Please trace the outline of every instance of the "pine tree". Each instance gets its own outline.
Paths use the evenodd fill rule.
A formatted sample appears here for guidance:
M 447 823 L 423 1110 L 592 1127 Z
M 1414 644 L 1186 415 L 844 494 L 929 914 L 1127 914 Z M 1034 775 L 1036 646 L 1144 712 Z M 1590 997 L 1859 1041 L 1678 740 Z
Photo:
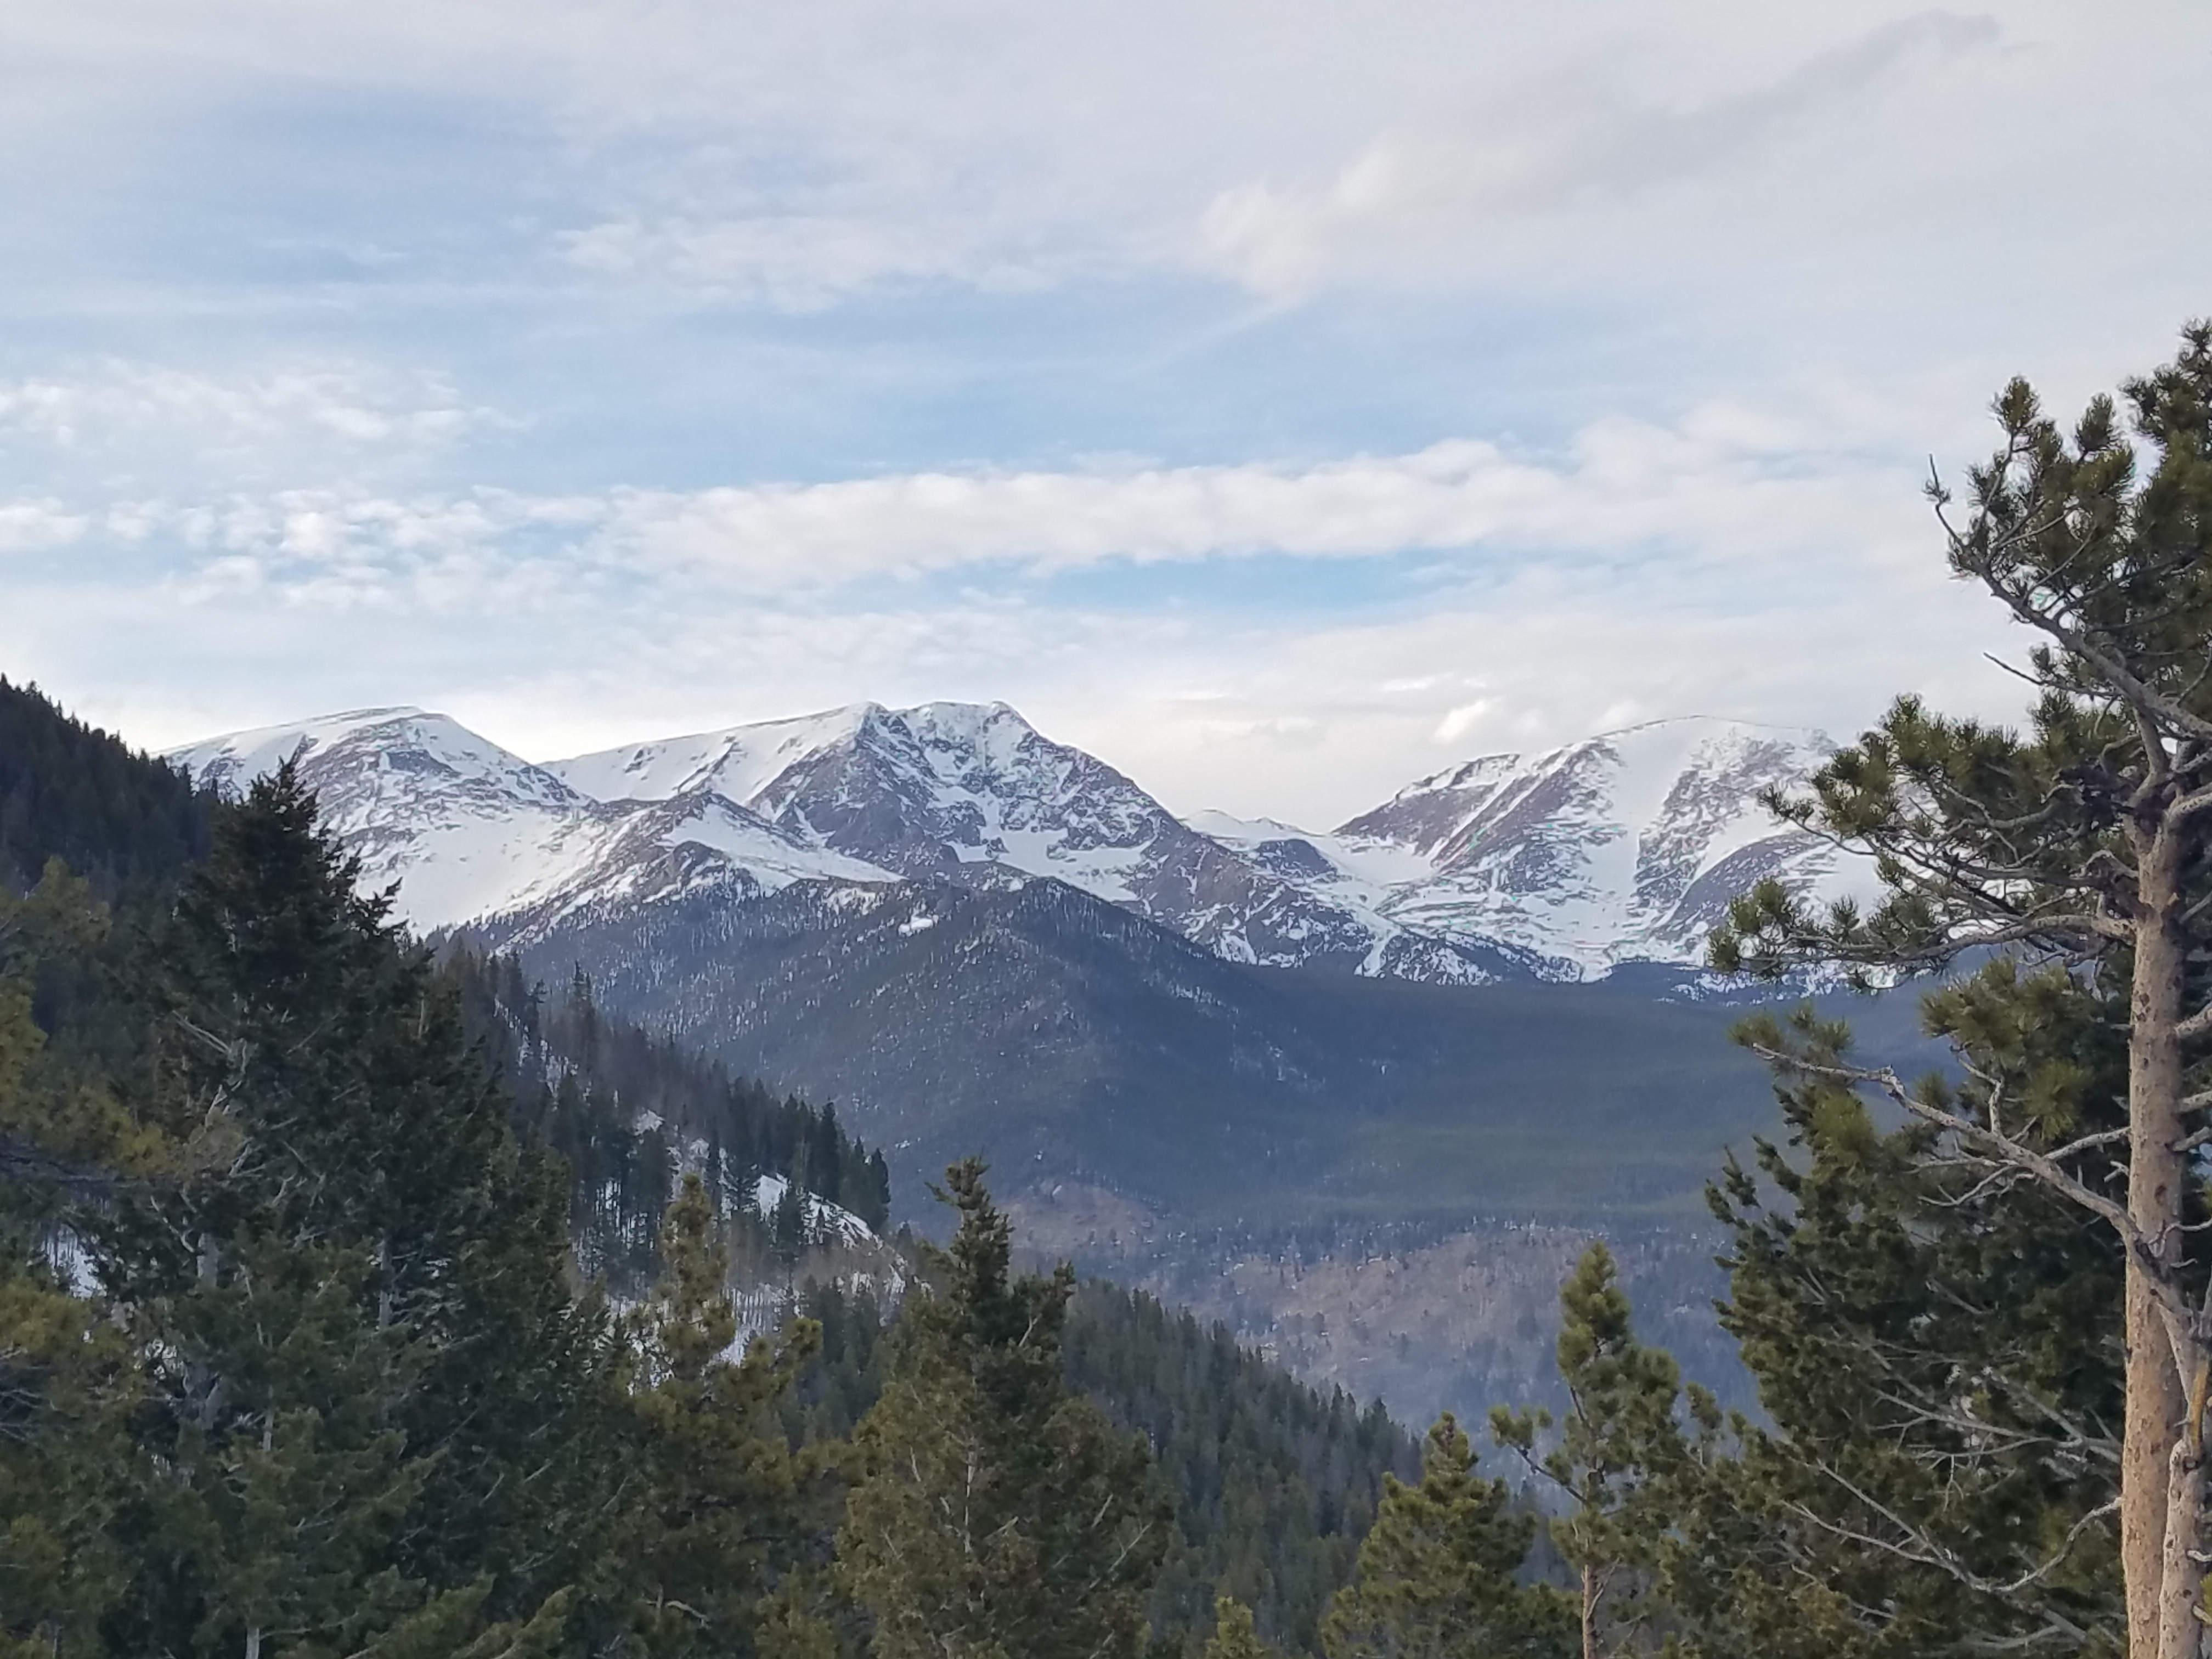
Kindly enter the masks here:
M 1322 1629 L 1328 1659 L 1565 1659 L 1574 1651 L 1575 1614 L 1566 1597 L 1552 1587 L 1517 1583 L 1537 1528 L 1534 1515 L 1512 1513 L 1504 1482 L 1477 1477 L 1474 1448 L 1451 1414 L 1446 1413 L 1428 1432 L 1419 1484 L 1408 1486 L 1389 1476 L 1376 1521 L 1360 1547 L 1358 1579 L 1336 1596 Z
M 1492 1435 L 1557 1490 L 1569 1508 L 1548 1526 L 1549 1534 L 1578 1577 L 1577 1620 L 1583 1659 L 1634 1651 L 1663 1610 L 1657 1583 L 1667 1539 L 1723 1423 L 1718 1404 L 1709 1392 L 1692 1384 L 1688 1406 L 1699 1443 L 1693 1448 L 1676 1415 L 1682 1392 L 1679 1370 L 1670 1355 L 1635 1340 L 1628 1298 L 1619 1285 L 1616 1263 L 1602 1242 L 1592 1242 L 1563 1288 L 1557 1366 L 1569 1401 L 1555 1449 L 1539 1457 L 1535 1449 L 1540 1433 L 1551 1426 L 1550 1414 L 1492 1408 Z
M 653 1656 L 715 1655 L 757 1650 L 768 1627 L 787 1650 L 835 1636 L 805 1600 L 777 1594 L 802 1567 L 808 1536 L 828 1528 L 829 1461 L 818 1449 L 794 1455 L 785 1438 L 778 1413 L 797 1373 L 819 1350 L 819 1327 L 807 1319 L 794 1322 L 778 1346 L 757 1338 L 737 1361 L 728 1356 L 739 1331 L 726 1285 L 728 1262 L 703 1182 L 690 1174 L 667 1217 L 659 1244 L 665 1274 L 634 1321 L 640 1367 L 632 1397 L 636 1422 L 630 1509 L 616 1555 L 635 1583 L 629 1623 L 641 1652 Z
M 1870 913 L 1847 903 L 1818 914 L 1771 880 L 1738 904 L 1714 945 L 1715 965 L 1779 972 L 1804 963 L 1842 963 L 1868 980 L 1925 971 L 1990 949 L 2118 975 L 2127 986 L 2126 1123 L 2093 1139 L 2030 1143 L 2036 1103 L 1998 1097 L 1963 1103 L 1937 1082 L 1917 1090 L 1884 1070 L 1828 1066 L 1829 1079 L 1868 1089 L 1938 1132 L 1945 1156 L 2002 1166 L 2010 1179 L 2036 1182 L 2112 1230 L 2124 1257 L 2127 1286 L 2120 1313 L 2126 1377 L 2118 1519 L 2133 1659 L 2194 1659 L 2201 1643 L 2206 1464 L 2204 1400 L 2212 1385 L 2212 1338 L 2189 1248 L 2197 1120 L 2212 1100 L 2212 988 L 2206 966 L 2212 947 L 2212 686 L 2203 666 L 2212 650 L 2212 323 L 2190 325 L 2175 362 L 2126 387 L 2134 431 L 2125 430 L 2111 398 L 2094 399 L 2070 435 L 2045 415 L 2030 386 L 2015 380 L 1996 400 L 2002 447 L 1969 477 L 1972 507 L 1963 526 L 1946 524 L 1950 565 L 2039 637 L 2023 672 L 2039 691 L 2029 736 L 1934 714 L 1911 696 L 1816 775 L 1808 794 L 1773 804 L 1810 832 L 1874 854 L 1887 895 Z M 2103 1171 L 2117 1147 L 2125 1147 L 2125 1191 L 2115 1198 Z M 1822 1063 L 1787 1042 L 1766 1050 L 1778 1062 Z M 1930 485 L 1940 514 L 1950 497 Z
M 1068 1395 L 1061 1374 L 1060 1334 L 1073 1276 L 1065 1266 L 1048 1279 L 1012 1273 L 1010 1227 L 991 1202 L 978 1160 L 953 1166 L 939 1198 L 957 1208 L 961 1223 L 949 1251 L 928 1253 L 935 1292 L 916 1292 L 902 1321 L 891 1380 L 854 1437 L 862 1473 L 850 1494 L 839 1544 L 839 1573 L 848 1594 L 873 1617 L 872 1652 L 884 1659 L 1099 1659 L 1138 1654 L 1144 1638 L 1143 1601 L 1166 1545 L 1170 1515 L 1144 1443 L 1115 1431 L 1090 1402 Z
M 97 1305 L 65 1280 L 54 1262 L 55 1231 L 73 1186 L 155 1165 L 162 1149 L 140 1136 L 106 1091 L 81 1079 L 42 1075 L 47 1038 L 32 1017 L 32 976 L 42 957 L 92 944 L 104 921 L 85 887 L 53 864 L 27 899 L 0 888 L 0 1656 L 47 1659 L 97 1650 L 98 1624 L 120 1592 L 123 1567 L 108 1534 L 115 1504 L 111 1471 L 124 1459 L 124 1424 L 135 1400 L 127 1346 Z
M 152 1069 L 137 1090 L 148 1121 L 168 1127 L 184 1151 L 177 1178 L 141 1183 L 83 1221 L 95 1268 L 143 1360 L 145 1398 L 131 1419 L 142 1470 L 115 1529 L 137 1560 L 127 1609 L 112 1621 L 140 1651 L 247 1650 L 262 1642 L 365 1644 L 493 1572 L 500 1581 L 484 1616 L 539 1612 L 588 1541 L 558 1502 L 580 1444 L 568 1408 L 592 1388 L 592 1320 L 568 1295 L 557 1188 L 517 1155 L 498 1095 L 462 1036 L 453 999 L 386 920 L 386 902 L 357 895 L 358 869 L 318 827 L 314 802 L 289 765 L 220 815 L 210 860 L 188 880 L 153 959 L 145 995 L 156 1019 Z
M 1202 1659 L 1280 1659 L 1279 1653 L 1258 1637 L 1250 1609 L 1231 1596 L 1217 1597 L 1214 1630 L 1203 1650 Z
M 1679 1512 L 1667 1588 L 1697 1653 L 1735 1659 L 1930 1659 L 2010 1648 L 2098 1655 L 2124 1650 L 2125 1621 L 2114 1521 L 2124 1367 L 2112 1310 L 2123 1297 L 2124 1261 L 2108 1230 L 2039 1183 L 2006 1180 L 1942 1155 L 1929 1125 L 1881 1126 L 1856 1093 L 1826 1073 L 1851 1065 L 1846 1027 L 1804 1012 L 1753 1030 L 1764 1047 L 1786 1044 L 1814 1063 L 1778 1079 L 1787 1142 L 1759 1142 L 1750 1168 L 1731 1160 L 1711 1199 L 1729 1234 L 1730 1293 L 1721 1314 L 1757 1384 L 1765 1421 L 1738 1425 L 1741 1457 L 1710 1465 L 1704 1492 Z M 1958 1044 L 1964 1092 L 2038 1103 L 2015 1133 L 2051 1146 L 2123 1122 L 2126 1043 L 2108 991 L 2056 969 L 2027 975 L 2002 961 L 1926 1000 L 1929 1028 Z

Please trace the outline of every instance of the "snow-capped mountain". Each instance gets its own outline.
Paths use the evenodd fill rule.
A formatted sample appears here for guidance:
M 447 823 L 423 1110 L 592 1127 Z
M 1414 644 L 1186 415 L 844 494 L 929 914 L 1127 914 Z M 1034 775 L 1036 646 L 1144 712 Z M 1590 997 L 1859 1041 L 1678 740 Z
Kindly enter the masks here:
M 201 781 L 234 792 L 295 754 L 302 777 L 317 792 L 327 823 L 362 860 L 365 885 L 397 887 L 397 915 L 422 932 L 486 917 L 528 914 L 544 921 L 585 903 L 647 902 L 711 884 L 748 896 L 805 879 L 881 884 L 896 878 L 886 870 L 797 839 L 708 789 L 657 800 L 602 803 L 576 791 L 550 770 L 520 759 L 442 715 L 408 708 L 360 711 L 208 739 L 170 754 Z
M 898 876 L 970 884 L 1018 876 L 1052 877 L 1129 908 L 1231 960 L 1278 965 L 1320 965 L 1457 981 L 1480 981 L 1515 969 L 1484 942 L 1431 939 L 1378 915 L 1355 894 L 1327 894 L 1295 882 L 1185 824 L 1124 775 L 1084 751 L 1047 739 L 1008 705 L 937 702 L 897 710 L 869 702 L 795 720 L 744 726 L 549 763 L 546 769 L 580 793 L 605 801 L 678 799 L 708 792 L 732 802 L 800 843 L 845 854 Z
M 198 777 L 234 790 L 295 752 L 331 823 L 362 857 L 368 883 L 398 885 L 399 915 L 420 930 L 495 921 L 505 939 L 526 942 L 588 908 L 598 917 L 705 891 L 739 902 L 804 880 L 847 892 L 855 903 L 912 881 L 980 888 L 1049 877 L 1134 911 L 1228 960 L 1443 981 L 1589 977 L 1624 961 L 1693 962 L 1729 897 L 1765 873 L 1823 890 L 1838 881 L 1829 849 L 1773 825 L 1756 799 L 1759 788 L 1802 776 L 1828 750 L 1819 734 L 1704 720 L 1662 720 L 1531 757 L 1488 756 L 1423 780 L 1328 835 L 1210 813 L 1180 821 L 1140 787 L 1092 755 L 1048 739 L 1008 706 L 939 703 L 898 710 L 872 703 L 532 764 L 442 716 L 415 709 L 374 709 L 210 739 L 173 754 Z
M 1201 814 L 1193 824 L 1316 896 L 1364 908 L 1425 936 L 1501 942 L 1555 964 L 1561 976 L 1594 977 L 1624 962 L 1694 963 L 1731 898 L 1769 874 L 1825 897 L 1866 889 L 1868 873 L 1818 840 L 1778 824 L 1758 799 L 1761 790 L 1801 781 L 1834 749 L 1818 732 L 1690 716 L 1638 725 L 1532 757 L 1505 753 L 1474 759 L 1421 780 L 1326 836 L 1275 823 Z

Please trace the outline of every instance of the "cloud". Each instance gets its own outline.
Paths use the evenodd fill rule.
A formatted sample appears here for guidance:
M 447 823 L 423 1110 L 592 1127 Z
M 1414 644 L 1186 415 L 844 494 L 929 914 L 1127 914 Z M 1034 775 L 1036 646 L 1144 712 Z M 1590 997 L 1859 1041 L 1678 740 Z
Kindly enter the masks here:
M 356 362 L 299 361 L 213 374 L 149 362 L 109 359 L 67 373 L 0 380 L 0 451 L 57 480 L 75 470 L 111 480 L 118 473 L 165 475 L 197 480 L 276 479 L 306 470 L 351 474 L 414 465 L 448 452 L 475 433 L 512 429 L 517 423 L 461 397 L 448 380 L 434 374 L 407 373 Z
M 543 495 L 499 489 L 402 493 L 331 485 L 190 500 L 150 495 L 96 502 L 27 501 L 11 508 L 24 545 L 94 533 L 123 547 L 173 549 L 171 580 L 184 603 L 264 592 L 297 606 L 530 609 L 587 592 L 680 605 L 740 598 L 844 605 L 861 586 L 1000 572 L 1030 585 L 1086 570 L 1257 558 L 1362 562 L 1432 552 L 1446 561 L 1428 580 L 1492 580 L 1530 559 L 1588 569 L 1665 563 L 1686 570 L 1758 565 L 1782 545 L 1824 549 L 1893 544 L 1917 508 L 1905 466 L 1887 456 L 1820 448 L 1795 423 L 1714 405 L 1667 425 L 1618 418 L 1593 422 L 1557 453 L 1514 452 L 1489 441 L 1455 439 L 1409 453 L 1310 463 L 1019 471 L 923 471 L 809 484 Z
M 2018 699 L 1976 653 L 2004 646 L 2002 624 L 1947 578 L 1907 460 L 1861 447 L 1850 424 L 1717 404 L 1668 424 L 1606 419 L 1551 453 L 1463 439 L 1408 453 L 1295 465 L 893 475 L 829 484 L 678 492 L 401 494 L 303 489 L 203 501 L 21 501 L 0 507 L 0 538 L 21 526 L 0 658 L 58 688 L 93 687 L 90 712 L 157 742 L 324 708 L 401 700 L 445 707 L 514 748 L 540 755 L 857 699 L 1006 698 L 1188 808 L 1212 804 L 1324 824 L 1468 752 L 1542 746 L 1632 719 L 1702 711 L 1846 727 L 1909 685 L 2006 710 Z M 1066 584 L 1081 571 L 1287 558 L 1328 563 L 1345 575 L 1305 604 L 1101 607 Z M 1418 584 L 1404 580 L 1411 547 L 1430 548 Z
M 993 562 L 1045 572 L 1123 561 L 1139 565 L 1261 553 L 1336 559 L 1490 546 L 1608 556 L 1673 548 L 1700 559 L 1759 555 L 1770 548 L 1778 524 L 1823 538 L 1875 531 L 1893 515 L 1868 510 L 1869 459 L 1844 455 L 1813 466 L 1803 451 L 1778 455 L 1764 432 L 1730 432 L 1701 410 L 1673 427 L 1621 419 L 1593 423 L 1558 459 L 1512 453 L 1487 441 L 1451 440 L 1409 454 L 1355 458 L 1295 468 L 1260 464 L 1066 472 L 928 472 L 815 484 L 672 493 L 623 492 L 610 498 L 593 541 L 601 556 L 736 586 L 833 585 L 876 574 L 908 575 Z
M 1376 138 L 1323 187 L 1309 191 L 1248 181 L 1215 197 L 1198 228 L 1201 262 L 1267 296 L 1296 297 L 1329 276 L 1419 260 L 1457 272 L 1469 258 L 1482 258 L 1507 221 L 1607 208 L 1678 180 L 1755 161 L 1781 137 L 1856 100 L 1910 65 L 1994 46 L 2001 33 L 1989 17 L 1931 11 L 1890 21 L 1811 57 L 1774 80 L 1681 108 L 1644 100 L 1584 75 L 1552 74 L 1497 98 L 1450 122 L 1393 130 Z
M 67 546 L 82 538 L 88 526 L 88 518 L 52 499 L 29 499 L 0 503 L 0 553 L 45 550 Z

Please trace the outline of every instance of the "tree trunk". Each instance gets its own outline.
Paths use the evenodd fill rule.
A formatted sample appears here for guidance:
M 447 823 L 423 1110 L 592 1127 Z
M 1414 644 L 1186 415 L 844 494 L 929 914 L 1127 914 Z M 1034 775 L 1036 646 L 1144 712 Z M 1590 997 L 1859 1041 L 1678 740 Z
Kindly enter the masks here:
M 2197 1615 L 2204 1568 L 2197 1559 L 2205 1490 L 2204 1460 L 2204 1414 L 2208 1369 L 2201 1357 L 2193 1366 L 2186 1419 L 2172 1450 L 2158 1650 L 2161 1659 L 2197 1659 L 2203 1650 L 2203 1626 Z
M 1595 1564 L 1585 1564 L 1581 1569 L 1581 1650 L 1583 1659 L 1598 1659 L 1597 1613 L 1601 1590 Z
M 2125 1401 L 2121 1475 L 2121 1539 L 2130 1659 L 2197 1659 L 2195 1612 L 2200 1595 L 2194 1570 L 2185 1557 L 2179 1582 L 2173 1582 L 2167 1558 L 2177 1503 L 2202 1490 L 2202 1456 L 2176 1459 L 2177 1441 L 2189 1412 L 2171 1333 L 2146 1265 L 2130 1255 L 2126 1271 L 2124 1343 Z M 2137 915 L 2130 1003 L 2129 1106 L 2129 1206 L 2131 1218 L 2156 1255 L 2171 1268 L 2180 1263 L 2186 1155 L 2175 1151 L 2184 1134 L 2180 1109 L 2183 1071 L 2177 1028 L 2182 1007 L 2185 953 L 2180 925 L 2182 839 L 2161 823 L 2137 836 Z M 2196 1503 L 2187 1501 L 2189 1548 L 2197 1541 Z M 2187 1646 L 2172 1646 L 2176 1621 L 2187 1622 Z M 2171 1491 L 2177 1474 L 2188 1492 Z

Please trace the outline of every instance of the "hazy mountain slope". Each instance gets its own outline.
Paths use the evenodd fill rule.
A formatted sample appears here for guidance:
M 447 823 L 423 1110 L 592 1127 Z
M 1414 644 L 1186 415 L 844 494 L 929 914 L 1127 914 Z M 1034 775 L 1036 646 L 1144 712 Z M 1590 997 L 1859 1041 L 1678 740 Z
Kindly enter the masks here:
M 1771 1121 L 1771 1100 L 1759 1067 L 1724 1040 L 1730 1011 L 1587 987 L 1444 987 L 1265 969 L 1224 962 L 1156 925 L 1059 883 L 1032 882 L 1017 889 L 904 886 L 865 892 L 799 884 L 741 907 L 690 897 L 648 911 L 578 912 L 535 938 L 532 957 L 551 975 L 580 961 L 610 1004 L 713 1050 L 738 1068 L 837 1101 L 848 1122 L 890 1152 L 901 1192 L 954 1157 L 981 1150 L 1000 1165 L 1010 1192 L 1070 1182 L 1113 1194 L 1176 1226 L 1274 1224 L 1291 1218 L 1691 1213 L 1723 1146 Z

